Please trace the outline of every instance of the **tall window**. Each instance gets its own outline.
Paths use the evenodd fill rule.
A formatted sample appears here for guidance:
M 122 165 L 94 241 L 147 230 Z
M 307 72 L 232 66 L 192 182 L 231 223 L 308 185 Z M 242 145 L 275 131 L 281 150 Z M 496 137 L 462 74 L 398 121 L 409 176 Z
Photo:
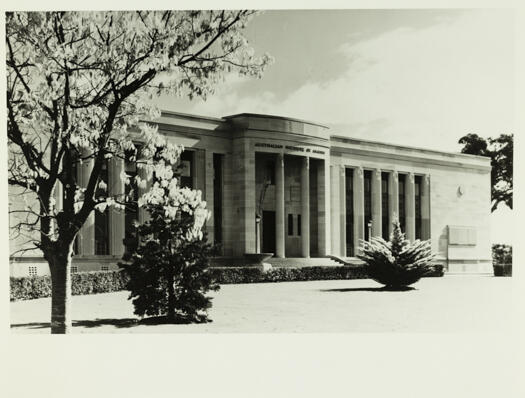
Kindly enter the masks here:
M 353 229 L 354 225 L 354 216 L 353 207 L 354 203 L 353 198 L 353 170 L 347 168 L 345 172 L 345 183 L 346 191 L 345 195 L 346 211 L 346 256 L 351 257 L 355 256 L 354 243 L 354 233 Z
M 107 207 L 103 213 L 95 209 L 95 255 L 109 255 L 109 211 Z M 108 165 L 106 160 L 101 167 L 100 180 L 106 184 L 106 189 L 98 188 L 95 194 L 95 198 L 101 197 L 105 197 L 108 184 Z
M 292 214 L 288 214 L 288 234 L 289 236 L 293 236 L 294 235 L 293 230 L 294 232 L 293 223 L 293 216 Z
M 135 232 L 135 224 L 138 219 L 138 189 L 135 178 L 137 175 L 137 171 L 136 162 L 132 160 L 125 160 L 125 171 L 130 180 L 130 184 L 126 184 L 125 189 L 125 194 L 127 199 L 125 207 L 125 237 L 126 241 L 131 241 L 131 239 L 138 240 L 138 236 L 132 237 Z
M 414 180 L 415 198 L 415 239 L 421 239 L 422 221 L 421 195 L 422 177 L 420 176 L 415 176 Z
M 406 214 L 405 201 L 406 179 L 406 175 L 402 174 L 399 174 L 398 195 L 399 215 L 399 219 L 401 230 L 405 233 L 406 221 Z
M 185 151 L 181 154 L 180 161 L 180 166 L 179 170 L 180 174 L 180 182 L 182 187 L 187 187 L 193 190 L 193 178 L 194 170 L 193 172 L 194 156 L 194 151 Z
M 72 176 L 75 183 L 78 181 L 78 164 L 79 166 L 78 159 L 72 161 Z M 79 234 L 77 234 L 74 240 L 73 245 L 73 254 L 77 255 L 80 254 L 79 251 Z M 62 192 L 63 196 L 63 203 L 65 203 L 65 197 L 66 193 L 64 187 Z
M 275 185 L 275 162 L 272 160 L 267 160 L 265 164 L 265 183 L 269 182 L 270 185 Z
M 222 243 L 222 199 L 223 187 L 222 174 L 223 155 L 217 154 L 213 154 L 214 180 L 214 202 L 213 206 L 214 220 L 214 237 L 215 243 Z
M 382 218 L 382 235 L 383 239 L 388 240 L 389 238 L 389 200 L 388 181 L 389 173 L 381 173 L 381 196 Z
M 364 213 L 365 231 L 365 240 L 370 240 L 369 228 L 369 224 L 372 220 L 372 172 L 369 170 L 364 170 L 364 209 L 365 215 Z

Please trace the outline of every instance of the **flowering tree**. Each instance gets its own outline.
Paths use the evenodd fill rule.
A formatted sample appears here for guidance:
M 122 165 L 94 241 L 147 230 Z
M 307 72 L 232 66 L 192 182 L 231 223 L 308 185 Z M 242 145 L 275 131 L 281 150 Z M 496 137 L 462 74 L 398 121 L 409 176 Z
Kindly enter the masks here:
M 136 229 L 136 239 L 128 239 L 128 250 L 119 264 L 123 273 L 128 277 L 126 286 L 129 291 L 137 316 L 161 316 L 157 320 L 171 323 L 186 322 L 209 322 L 207 311 L 211 306 L 211 297 L 206 296 L 207 291 L 219 289 L 208 270 L 209 258 L 216 253 L 215 247 L 208 243 L 202 233 L 201 227 L 204 215 L 208 213 L 200 197 L 201 192 L 187 188 L 177 189 L 174 195 L 170 194 L 170 185 L 162 186 L 162 180 L 156 185 L 156 174 L 154 180 L 155 189 L 161 202 L 157 204 L 157 200 L 147 200 L 144 206 L 150 218 Z M 165 200 L 178 201 L 168 209 L 178 208 L 177 214 L 166 216 Z M 164 189 L 164 195 L 159 191 Z
M 102 211 L 108 206 L 121 207 L 126 200 L 125 195 L 111 195 L 101 173 L 107 159 L 124 158 L 136 161 L 143 177 L 136 176 L 134 182 L 142 188 L 155 172 L 156 180 L 151 189 L 140 198 L 140 204 L 151 202 L 164 206 L 166 216 L 172 217 L 188 202 L 194 200 L 191 194 L 179 189 L 172 171 L 182 149 L 169 143 L 150 125 L 139 122 L 159 117 L 158 110 L 147 100 L 162 93 L 206 97 L 226 72 L 234 71 L 259 78 L 270 60 L 270 56 L 255 57 L 242 31 L 254 11 L 138 11 L 131 12 L 19 12 L 6 14 L 7 114 L 9 184 L 18 187 L 24 197 L 31 196 L 30 204 L 15 214 L 18 221 L 11 226 L 16 233 L 30 236 L 32 245 L 41 250 L 50 267 L 52 287 L 51 333 L 67 333 L 71 327 L 70 308 L 70 272 L 74 239 L 82 226 L 95 209 Z M 77 183 L 75 169 L 89 163 L 87 177 Z M 59 185 L 63 189 L 62 206 L 57 206 L 55 191 Z M 193 230 L 198 233 L 206 216 L 202 210 Z M 124 183 L 132 182 L 123 174 Z

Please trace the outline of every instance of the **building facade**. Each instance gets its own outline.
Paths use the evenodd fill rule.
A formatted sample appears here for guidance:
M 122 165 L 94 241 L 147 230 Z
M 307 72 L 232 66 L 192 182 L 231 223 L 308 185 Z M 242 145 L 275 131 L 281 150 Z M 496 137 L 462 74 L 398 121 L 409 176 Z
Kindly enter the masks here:
M 403 230 L 409 239 L 431 239 L 433 251 L 448 272 L 492 272 L 490 232 L 490 162 L 487 158 L 393 145 L 333 135 L 327 127 L 306 121 L 267 115 L 241 114 L 220 118 L 211 118 L 164 111 L 157 122 L 160 132 L 172 141 L 186 147 L 181 159 L 183 168 L 181 184 L 201 190 L 212 214 L 205 226 L 209 240 L 221 245 L 221 257 L 215 260 L 217 264 L 231 264 L 241 262 L 245 253 L 270 252 L 276 255 L 269 261 L 275 264 L 321 265 L 332 263 L 331 255 L 351 261 L 359 251 L 359 241 L 374 236 L 389 237 L 394 217 L 398 217 Z M 112 210 L 92 215 L 78 234 L 73 272 L 114 269 L 124 251 L 122 241 L 135 219 L 143 221 L 146 215 L 137 208 L 128 208 L 124 211 Z M 13 276 L 48 274 L 47 265 L 35 254 L 11 258 L 11 272 Z M 111 160 L 104 171 L 111 192 L 117 194 L 126 189 L 120 179 L 121 170 L 132 176 L 137 170 L 134 164 Z M 77 170 L 80 180 L 90 171 Z M 11 241 L 11 253 L 16 249 L 17 241 Z

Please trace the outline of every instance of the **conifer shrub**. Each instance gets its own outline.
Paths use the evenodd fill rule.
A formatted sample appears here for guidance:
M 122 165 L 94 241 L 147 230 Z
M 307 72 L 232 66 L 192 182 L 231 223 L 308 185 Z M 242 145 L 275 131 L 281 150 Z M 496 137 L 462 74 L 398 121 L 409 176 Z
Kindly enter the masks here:
M 394 227 L 389 242 L 380 237 L 373 237 L 369 241 L 362 241 L 362 254 L 356 256 L 364 261 L 366 272 L 370 278 L 384 285 L 386 289 L 393 290 L 400 290 L 416 282 L 422 277 L 432 275 L 436 273 L 435 267 L 432 263 L 434 256 L 431 252 L 431 247 L 430 240 L 424 241 L 417 240 L 411 242 L 405 238 L 405 234 L 401 230 L 399 220 L 393 222 Z
M 118 263 L 128 280 L 125 288 L 130 291 L 130 298 L 134 306 L 134 313 L 140 317 L 151 316 L 159 317 L 159 322 L 176 323 L 200 323 L 209 321 L 207 311 L 211 306 L 211 298 L 205 293 L 219 289 L 219 285 L 214 280 L 213 275 L 209 270 L 209 260 L 214 254 L 214 247 L 206 242 L 205 236 L 188 238 L 183 234 L 191 220 L 191 215 L 183 215 L 176 220 L 166 219 L 160 211 L 153 211 L 151 220 L 137 228 L 139 242 L 131 252 L 123 257 L 125 261 Z

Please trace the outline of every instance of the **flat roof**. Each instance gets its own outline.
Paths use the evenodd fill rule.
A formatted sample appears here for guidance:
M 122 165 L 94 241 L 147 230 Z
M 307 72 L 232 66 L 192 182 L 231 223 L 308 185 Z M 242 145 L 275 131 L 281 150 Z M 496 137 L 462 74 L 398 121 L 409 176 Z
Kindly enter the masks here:
M 262 114 L 245 112 L 226 116 L 220 118 L 165 110 L 161 110 L 161 117 L 171 117 L 176 118 L 196 120 L 215 123 L 224 123 L 235 118 L 246 117 L 250 117 L 281 120 L 298 122 L 321 127 L 326 129 L 331 130 L 329 127 L 318 123 L 301 119 L 293 118 L 277 115 Z M 489 161 L 491 160 L 487 157 L 462 153 L 458 152 L 443 151 L 413 146 L 389 143 L 345 136 L 335 134 L 329 136 L 330 141 L 353 143 L 357 144 L 361 143 L 381 146 L 387 148 L 391 148 L 413 150 L 420 152 L 424 152 L 457 157 L 461 157 L 467 159 L 483 159 Z
M 224 119 L 231 119 L 239 117 L 254 117 L 270 119 L 275 119 L 291 121 L 297 122 L 304 123 L 317 126 L 324 128 L 329 129 L 329 127 L 325 125 L 318 123 L 310 121 L 294 118 L 276 115 L 261 114 L 253 113 L 240 113 L 232 115 L 226 116 L 225 115 Z
M 460 152 L 454 152 L 437 150 L 419 147 L 389 143 L 378 141 L 367 140 L 359 138 L 354 138 L 345 136 L 335 135 L 331 135 L 330 140 L 334 139 L 340 141 L 350 141 L 354 143 L 360 143 L 360 142 L 368 144 L 379 145 L 385 147 L 395 148 L 400 149 L 404 149 L 415 150 L 419 152 L 426 152 L 444 155 L 453 156 L 457 156 L 466 158 L 477 159 L 484 159 L 490 162 L 490 158 L 483 156 L 462 153 Z

